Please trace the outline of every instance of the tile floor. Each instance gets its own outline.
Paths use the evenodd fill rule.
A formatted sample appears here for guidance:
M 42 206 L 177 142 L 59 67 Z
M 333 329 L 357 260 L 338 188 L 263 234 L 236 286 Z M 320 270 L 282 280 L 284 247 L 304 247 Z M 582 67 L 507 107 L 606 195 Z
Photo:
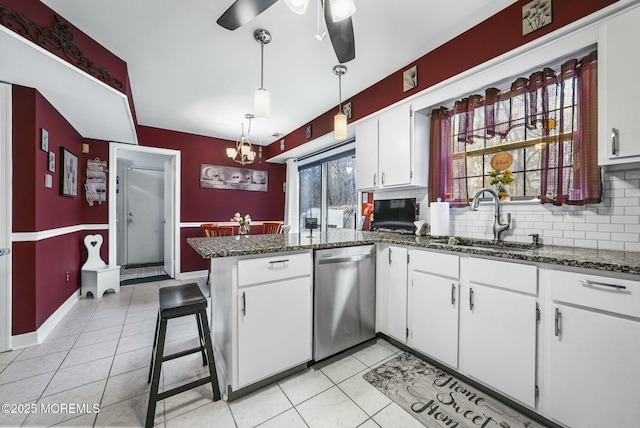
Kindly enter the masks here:
M 81 299 L 42 345 L 0 354 L 0 402 L 33 406 L 37 412 L 0 413 L 0 426 L 142 426 L 145 422 L 149 387 L 147 380 L 158 302 L 158 288 L 180 283 L 170 280 L 121 287 L 119 294 L 106 294 L 101 300 Z M 159 402 L 154 423 L 161 427 L 276 428 L 341 428 L 405 428 L 422 427 L 419 422 L 364 380 L 362 374 L 394 356 L 400 350 L 379 338 L 325 361 L 272 385 L 229 403 L 223 401 L 213 402 L 210 384 L 200 387 Z M 163 363 L 161 388 L 169 388 L 207 373 L 198 354 Z M 193 316 L 169 321 L 166 353 L 192 346 L 197 340 L 197 329 Z M 99 406 L 99 412 L 93 413 L 93 405 Z M 65 410 L 63 405 L 74 405 Z M 204 277 L 199 283 L 204 286 Z
M 157 276 L 166 275 L 163 265 L 156 265 L 158 266 L 126 267 L 121 267 L 120 280 L 123 281 L 134 279 L 145 278 Z

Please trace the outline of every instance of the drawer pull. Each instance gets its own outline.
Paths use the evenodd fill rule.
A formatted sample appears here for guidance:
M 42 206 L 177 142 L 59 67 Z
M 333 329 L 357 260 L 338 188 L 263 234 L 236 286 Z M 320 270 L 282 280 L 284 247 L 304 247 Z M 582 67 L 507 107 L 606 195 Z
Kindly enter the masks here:
M 474 306 L 474 292 L 472 288 L 470 288 L 469 301 L 470 306 L 470 310 L 472 310 L 473 312 Z
M 451 303 L 454 307 L 455 305 L 455 294 L 456 288 L 455 283 L 452 283 L 451 294 Z
M 615 284 L 611 284 L 600 282 L 582 279 L 578 281 L 584 286 L 587 287 L 606 287 L 615 289 L 619 291 L 626 290 L 626 286 Z
M 243 292 L 242 295 L 242 312 L 243 316 L 246 316 L 246 293 Z
M 611 141 L 611 154 L 614 156 L 618 155 L 618 145 L 617 132 L 616 128 L 612 128 Z
M 555 336 L 558 337 L 559 337 L 560 331 L 560 322 L 561 314 L 559 310 L 560 309 L 556 307 L 555 310 Z
M 269 269 L 274 269 L 278 268 L 283 269 L 281 268 L 286 268 L 289 261 L 289 259 L 283 259 L 285 260 L 281 260 L 273 261 L 269 262 Z

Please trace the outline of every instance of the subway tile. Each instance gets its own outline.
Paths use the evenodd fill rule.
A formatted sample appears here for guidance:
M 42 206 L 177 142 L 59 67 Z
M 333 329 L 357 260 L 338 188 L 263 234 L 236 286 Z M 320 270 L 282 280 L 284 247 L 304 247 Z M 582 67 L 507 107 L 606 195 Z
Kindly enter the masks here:
M 609 250 L 617 250 L 621 251 L 624 250 L 624 242 L 614 241 L 599 241 L 598 244 L 598 249 Z
M 595 249 L 598 248 L 598 241 L 596 240 L 576 239 L 574 241 L 574 245 L 577 247 L 587 248 L 591 248 Z
M 553 238 L 552 243 L 553 245 L 562 246 L 566 246 L 570 247 L 574 246 L 574 241 L 573 239 L 561 238 Z
M 598 232 L 617 232 L 619 233 L 624 231 L 624 225 L 622 224 L 599 224 L 598 227 Z
M 612 223 L 623 224 L 638 224 L 639 222 L 639 218 L 638 216 L 628 215 L 612 215 L 611 217 L 611 221 Z
M 562 231 L 572 230 L 575 228 L 574 227 L 572 223 L 554 223 L 553 225 L 553 229 L 556 230 L 564 230 Z
M 597 224 L 606 223 L 610 223 L 611 221 L 610 216 L 599 215 L 597 216 L 589 216 L 585 218 L 586 223 L 599 223 Z
M 640 240 L 640 235 L 636 233 L 612 233 L 611 235 L 611 239 L 615 241 L 630 242 L 639 242 Z
M 640 252 L 640 243 L 634 242 L 625 242 L 625 251 L 629 251 Z
M 586 231 L 597 232 L 598 230 L 598 224 L 592 223 L 586 223 L 582 224 L 575 224 L 574 226 L 574 230 L 579 231 Z
M 586 238 L 588 239 L 592 239 L 602 241 L 609 241 L 610 239 L 610 233 L 606 232 L 587 232 L 586 234 Z
M 631 206 L 638 206 L 640 203 L 640 198 L 636 197 L 625 197 L 623 198 L 617 198 L 613 200 L 613 205 L 616 206 L 624 207 Z
M 585 239 L 585 232 L 583 231 L 565 231 L 564 234 L 564 238 L 575 239 Z
M 625 230 L 623 230 L 627 233 L 640 233 L 640 224 L 626 224 L 625 226 Z

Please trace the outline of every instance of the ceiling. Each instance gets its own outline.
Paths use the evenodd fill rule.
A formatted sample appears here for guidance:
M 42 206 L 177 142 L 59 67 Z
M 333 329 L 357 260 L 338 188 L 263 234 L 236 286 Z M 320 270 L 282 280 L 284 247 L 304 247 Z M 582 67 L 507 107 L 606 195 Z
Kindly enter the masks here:
M 251 143 L 267 145 L 279 138 L 274 133 L 287 134 L 338 105 L 338 79 L 331 69 L 338 63 L 328 36 L 321 42 L 316 40 L 318 2 L 312 0 L 304 16 L 293 14 L 281 0 L 249 23 L 234 31 L 223 29 L 215 21 L 235 0 L 192 0 L 188 2 L 164 0 L 41 0 L 48 6 L 116 55 L 127 62 L 138 124 L 231 140 L 239 137 L 246 114 L 253 111 L 253 93 L 260 85 L 260 44 L 253 39 L 254 29 L 265 28 L 272 34 L 272 42 L 264 46 L 264 87 L 271 93 L 271 120 L 265 124 L 252 122 Z M 357 58 L 345 64 L 349 70 L 342 80 L 342 99 L 349 98 L 511 4 L 515 0 L 450 0 L 445 2 L 432 0 L 355 0 L 357 10 L 353 18 Z

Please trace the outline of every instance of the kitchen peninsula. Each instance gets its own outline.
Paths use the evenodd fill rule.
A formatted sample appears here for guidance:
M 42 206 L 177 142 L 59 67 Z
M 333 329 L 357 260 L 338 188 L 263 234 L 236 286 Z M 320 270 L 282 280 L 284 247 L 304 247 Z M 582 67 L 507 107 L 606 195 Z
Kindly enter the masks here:
M 606 414 L 620 415 L 621 421 L 615 426 L 630 426 L 628 422 L 640 419 L 640 408 L 631 412 L 614 398 L 620 395 L 633 396 L 635 385 L 640 382 L 640 362 L 632 358 L 614 367 L 609 362 L 618 358 L 640 353 L 640 253 L 514 243 L 494 243 L 460 238 L 455 246 L 445 239 L 394 233 L 332 230 L 325 234 L 259 235 L 188 239 L 188 243 L 205 259 L 211 259 L 212 334 L 224 399 L 231 400 L 306 367 L 313 359 L 313 255 L 315 250 L 376 244 L 376 331 L 401 346 L 449 369 L 546 418 L 581 427 L 588 421 L 601 419 L 601 411 L 573 412 L 576 390 L 586 409 L 607 409 Z M 611 387 L 611 372 L 624 382 Z

